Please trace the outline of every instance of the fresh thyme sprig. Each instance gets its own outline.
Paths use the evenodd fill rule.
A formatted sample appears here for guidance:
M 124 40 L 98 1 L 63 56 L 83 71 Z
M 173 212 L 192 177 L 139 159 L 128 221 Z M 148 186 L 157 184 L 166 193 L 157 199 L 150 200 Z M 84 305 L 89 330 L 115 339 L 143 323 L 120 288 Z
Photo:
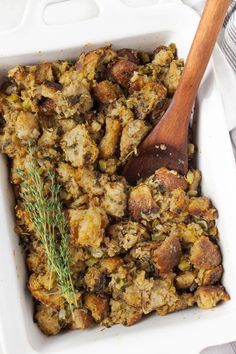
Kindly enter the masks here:
M 53 272 L 56 276 L 57 284 L 61 294 L 69 305 L 71 312 L 73 311 L 73 305 L 77 306 L 76 293 L 71 277 L 70 262 L 69 239 L 69 234 L 66 219 L 62 209 L 62 205 L 59 196 L 60 186 L 56 181 L 56 177 L 54 171 L 49 171 L 47 178 L 41 177 L 40 169 L 34 156 L 34 150 L 30 145 L 28 151 L 30 159 L 29 166 L 27 174 L 18 168 L 17 172 L 22 179 L 20 195 L 23 201 L 24 206 L 34 227 L 35 232 L 41 241 L 44 247 L 47 261 L 50 271 L 51 276 Z

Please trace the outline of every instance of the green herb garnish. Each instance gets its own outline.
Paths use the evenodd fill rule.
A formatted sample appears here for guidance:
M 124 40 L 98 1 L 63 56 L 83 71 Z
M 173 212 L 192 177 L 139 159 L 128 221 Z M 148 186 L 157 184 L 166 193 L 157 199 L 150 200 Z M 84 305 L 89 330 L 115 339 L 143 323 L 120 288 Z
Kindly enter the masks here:
M 46 177 L 41 176 L 40 169 L 34 157 L 34 150 L 30 145 L 28 150 L 30 158 L 28 174 L 19 169 L 16 170 L 23 182 L 21 184 L 21 191 L 20 195 L 23 201 L 24 206 L 34 227 L 35 232 L 44 246 L 47 261 L 51 275 L 53 272 L 56 276 L 57 284 L 61 294 L 69 305 L 71 313 L 73 309 L 73 305 L 77 306 L 76 292 L 71 278 L 69 240 L 69 233 L 65 216 L 62 208 L 62 204 L 59 198 L 60 185 L 56 181 L 56 177 L 54 172 L 50 171 Z

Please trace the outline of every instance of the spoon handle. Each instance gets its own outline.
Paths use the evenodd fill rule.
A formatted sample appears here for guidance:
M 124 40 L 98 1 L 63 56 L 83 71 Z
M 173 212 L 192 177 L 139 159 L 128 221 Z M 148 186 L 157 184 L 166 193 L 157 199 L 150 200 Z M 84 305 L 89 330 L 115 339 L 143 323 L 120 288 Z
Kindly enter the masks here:
M 186 98 L 185 106 L 191 113 L 192 105 L 193 105 L 198 88 L 205 71 L 214 47 L 219 33 L 224 21 L 231 0 L 207 0 L 195 37 L 188 55 L 183 74 L 179 85 L 176 92 L 175 99 L 180 100 L 179 104 L 181 104 L 182 98 L 182 94 L 184 91 Z
M 169 144 L 179 150 L 182 148 L 186 149 L 188 126 L 191 112 L 198 88 L 205 71 L 216 42 L 218 34 L 222 26 L 231 0 L 207 0 L 197 31 L 188 56 L 186 62 L 180 81 L 170 106 L 163 118 L 158 125 L 145 140 L 143 144 L 143 148 L 154 145 L 157 134 L 159 139 L 168 145 Z

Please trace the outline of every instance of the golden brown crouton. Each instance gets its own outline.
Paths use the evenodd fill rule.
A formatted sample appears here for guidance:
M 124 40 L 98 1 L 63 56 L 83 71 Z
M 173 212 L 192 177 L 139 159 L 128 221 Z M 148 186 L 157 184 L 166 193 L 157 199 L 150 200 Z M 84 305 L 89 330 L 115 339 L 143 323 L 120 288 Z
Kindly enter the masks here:
M 98 295 L 93 294 L 89 294 L 85 296 L 85 306 L 90 310 L 92 315 L 95 320 L 96 321 L 100 321 L 104 319 L 104 318 L 108 316 L 109 308 L 108 302 L 107 298 L 102 297 Z
M 57 122 L 59 126 L 59 129 L 64 133 L 71 131 L 71 130 L 77 126 L 77 124 L 75 120 L 67 118 L 68 119 L 61 119 Z
M 129 196 L 128 203 L 129 212 L 130 212 L 133 218 L 137 221 L 141 220 L 143 215 L 152 217 L 152 214 L 155 214 L 158 210 L 158 209 L 157 205 L 153 199 L 151 192 L 148 186 L 141 184 L 134 188 L 133 188 Z
M 175 301 L 168 302 L 167 304 L 156 309 L 158 315 L 163 316 L 168 314 L 174 312 L 178 311 L 183 310 L 189 307 L 192 307 L 195 303 L 196 302 L 193 294 L 189 293 L 183 293 L 183 294 L 175 296 Z
M 115 224 L 112 225 L 108 228 L 107 233 L 110 238 L 117 242 L 119 249 L 125 250 L 126 251 L 133 247 L 138 243 L 143 241 L 148 238 L 148 235 L 144 227 L 135 222 L 129 221 L 122 221 L 122 222 Z
M 129 105 L 134 108 L 136 115 L 137 119 L 145 119 L 148 114 L 153 110 L 160 100 L 161 100 L 166 97 L 166 92 L 167 94 L 166 88 L 161 84 L 151 80 L 148 80 L 143 87 L 139 90 L 132 93 L 127 100 Z
M 119 118 L 121 122 L 123 127 L 130 121 L 134 120 L 134 114 L 131 109 L 127 107 L 127 103 L 124 97 L 121 97 L 121 98 L 115 101 L 107 107 L 107 113 L 109 117 L 112 117 L 116 119 Z
M 203 309 L 210 309 L 216 306 L 218 302 L 222 301 L 226 301 L 230 300 L 230 298 L 228 294 L 227 294 L 222 286 L 200 286 L 196 291 L 194 295 L 198 306 L 199 307 Z
M 93 102 L 89 91 L 86 85 L 79 81 L 77 77 L 74 78 L 72 73 L 71 80 L 69 79 L 67 84 L 63 86 L 62 94 L 57 95 L 54 99 L 55 99 L 57 104 L 56 111 L 58 114 L 62 114 L 66 117 L 70 117 L 77 113 L 85 113 L 89 111 L 93 106 Z
M 30 272 L 41 273 L 45 272 L 47 267 L 47 263 L 46 259 L 45 252 L 43 245 L 39 242 L 35 241 L 32 246 L 29 253 L 27 256 L 26 260 L 28 268 Z
M 161 273 L 167 273 L 172 272 L 173 268 L 179 264 L 182 253 L 181 246 L 178 238 L 176 237 L 167 237 L 163 242 L 160 247 L 155 250 L 153 254 L 153 259 L 157 268 L 159 269 Z
M 68 163 L 60 162 L 58 165 L 57 171 L 59 178 L 60 183 L 63 185 L 64 189 L 64 193 L 66 193 L 66 195 L 65 200 L 69 195 L 69 198 L 73 198 L 74 199 L 79 197 L 82 193 L 79 187 L 79 185 L 76 179 L 76 170 Z
M 119 139 L 121 131 L 121 124 L 119 120 L 117 119 L 113 119 L 108 117 L 107 119 L 106 117 L 106 130 L 105 134 L 100 143 L 99 148 L 100 152 L 100 156 L 105 159 L 112 157 L 114 155 Z
M 64 298 L 58 290 L 56 286 L 55 275 L 51 276 L 48 273 L 44 274 L 40 274 L 32 273 L 30 276 L 28 285 L 31 292 L 34 297 L 39 301 L 45 305 L 49 306 L 53 308 L 58 309 L 62 308 L 64 304 Z
M 213 221 L 215 220 L 217 216 L 217 212 L 216 209 L 211 207 L 211 203 L 209 199 L 206 197 L 192 197 L 190 200 L 189 206 L 188 209 L 189 214 L 195 216 L 204 218 L 205 221 Z
M 39 105 L 39 114 L 43 116 L 49 117 L 55 114 L 56 103 L 51 99 L 49 98 L 45 98 L 40 101 L 38 105 Z
M 19 87 L 29 89 L 33 87 L 35 83 L 35 74 L 36 66 L 17 66 L 9 70 L 8 75 L 8 77 L 12 78 L 16 82 Z
M 204 217 L 205 212 L 210 208 L 210 200 L 206 197 L 192 197 L 190 200 L 188 208 L 188 212 L 192 215 L 202 217 Z
M 88 310 L 86 309 L 80 309 L 76 308 L 73 312 L 73 315 L 71 324 L 71 328 L 74 329 L 83 329 L 88 328 L 92 326 L 94 322 L 92 317 Z
M 41 63 L 36 66 L 35 77 L 35 83 L 37 84 L 41 84 L 45 81 L 52 81 L 54 80 L 53 69 L 53 64 L 51 63 L 47 63 Z
M 124 183 L 120 182 L 109 182 L 104 185 L 105 192 L 104 197 L 101 204 L 102 206 L 108 214 L 113 216 L 121 218 L 120 217 L 124 216 L 127 204 L 127 197 L 125 191 L 125 187 Z
M 99 247 L 103 239 L 104 229 L 108 222 L 107 216 L 104 210 L 98 207 L 91 207 L 86 210 L 74 210 L 72 209 L 68 210 L 69 219 L 69 223 L 71 230 L 71 243 L 75 245 L 88 246 L 95 247 Z
M 132 249 L 130 253 L 132 257 L 136 259 L 140 259 L 144 258 L 146 259 L 151 258 L 153 251 L 159 247 L 161 243 L 160 241 L 150 241 L 146 242 L 143 242 Z
M 86 53 L 82 53 L 76 63 L 76 68 L 79 74 L 81 74 L 81 78 L 85 78 L 89 80 L 93 80 L 95 76 L 96 72 L 96 69 L 101 59 L 101 58 L 104 54 L 104 50 L 102 47 L 101 49 L 93 51 Z
M 93 170 L 93 168 L 87 167 L 89 168 L 83 167 L 85 168 L 80 168 L 76 169 L 75 174 L 75 178 L 78 184 L 83 190 L 84 192 L 89 194 L 90 196 L 95 195 L 101 195 L 104 193 L 104 189 L 101 183 L 100 175 Z
M 148 290 L 147 290 L 143 292 L 142 299 L 142 305 L 143 311 L 145 314 L 149 313 L 154 310 L 162 309 L 164 307 L 168 308 L 175 306 L 176 303 L 178 299 L 178 294 L 177 296 L 175 288 L 173 285 L 173 281 L 174 275 L 170 274 L 168 275 L 162 279 L 158 279 L 153 281 L 153 285 L 149 292 Z M 149 282 L 150 284 L 150 279 Z
M 204 231 L 201 227 L 201 226 L 196 223 L 192 223 L 186 224 L 180 223 L 176 225 L 173 225 L 171 232 L 171 235 L 174 235 L 180 238 L 184 243 L 189 244 L 193 243 L 199 239 L 200 237 L 204 235 Z
M 20 139 L 25 141 L 25 143 L 30 140 L 34 140 L 38 138 L 40 134 L 39 129 L 38 122 L 36 116 L 31 113 L 27 111 L 21 111 L 18 116 L 15 125 L 16 136 Z
M 74 167 L 82 167 L 85 165 L 92 164 L 97 159 L 98 155 L 98 149 L 96 145 L 90 137 L 84 125 L 78 125 L 70 131 L 64 134 L 62 138 L 61 145 L 63 150 L 65 154 L 66 160 L 71 162 Z
M 149 117 L 148 117 L 152 125 L 153 126 L 154 126 L 160 121 L 164 114 L 167 110 L 171 102 L 171 99 L 169 98 L 165 98 L 161 100 L 160 100 L 156 105 L 154 109 L 150 112 Z
M 172 191 L 175 189 L 180 188 L 184 190 L 188 189 L 187 188 L 187 184 L 183 176 L 179 175 L 176 171 L 168 170 L 167 168 L 163 167 L 162 167 L 155 172 L 155 181 L 157 181 L 161 189 L 162 190 L 168 192 Z
M 106 271 L 108 274 L 113 273 L 122 262 L 122 259 L 120 257 L 116 256 L 112 257 L 110 257 L 101 259 L 100 264 L 101 270 Z
M 147 300 L 150 296 L 151 291 L 154 283 L 152 279 L 145 279 L 145 272 L 143 271 L 139 271 L 141 272 L 137 272 L 136 278 L 134 280 L 132 284 L 125 289 L 123 296 L 123 300 L 130 306 L 132 306 L 136 308 L 142 308 L 144 304 L 145 312 L 145 313 L 149 313 L 145 311 L 146 309 L 146 304 Z
M 174 54 L 170 47 L 163 46 L 159 46 L 153 51 L 154 57 L 152 63 L 155 65 L 162 66 L 166 66 L 170 64 L 174 58 Z
M 54 309 L 51 307 L 42 304 L 38 304 L 36 310 L 35 319 L 43 333 L 49 336 L 51 335 L 55 335 L 59 333 L 61 329 L 61 326 L 59 320 L 59 311 Z
M 98 292 L 103 291 L 106 284 L 106 279 L 105 275 L 102 271 L 95 267 L 90 267 L 85 275 L 84 279 L 87 287 L 91 292 Z
M 45 81 L 41 86 L 41 93 L 43 97 L 48 98 L 54 100 L 54 99 L 57 100 L 60 95 L 61 92 L 63 87 L 62 86 L 61 84 L 49 81 Z
M 127 305 L 124 301 L 120 300 L 115 300 L 111 299 L 110 303 L 111 309 L 110 317 L 113 324 L 123 324 L 129 326 L 130 326 L 137 322 L 142 316 L 142 311 L 141 309 L 137 309 L 132 306 Z
M 117 53 L 118 57 L 121 58 L 128 60 L 136 64 L 140 64 L 140 60 L 138 55 L 138 51 L 133 49 L 127 48 L 123 48 L 117 51 Z
M 162 81 L 167 88 L 169 94 L 173 94 L 176 90 L 182 74 L 183 67 L 183 63 L 182 63 L 179 61 L 173 60 L 170 64 L 170 66 L 163 78 Z
M 43 129 L 43 132 L 41 136 L 38 141 L 38 145 L 41 146 L 48 148 L 46 147 L 54 147 L 56 143 L 58 136 L 57 137 L 57 132 L 56 130 L 48 129 Z
M 199 240 L 195 242 L 191 249 L 191 255 L 190 260 L 195 267 L 197 268 L 210 269 L 217 266 L 221 263 L 221 255 L 218 246 L 211 242 L 208 237 L 202 236 Z
M 100 48 L 90 52 L 86 53 L 82 53 L 76 63 L 76 70 L 78 71 L 79 75 L 79 79 L 81 79 L 85 78 L 90 81 L 94 80 L 97 70 L 103 63 L 108 63 L 114 59 L 117 55 L 111 48 L 111 46 L 107 46 L 107 47 Z
M 205 270 L 204 275 L 203 273 L 203 277 L 202 284 L 205 285 L 212 285 L 216 283 L 221 279 L 223 272 L 223 266 L 221 265 L 218 266 L 208 270 Z
M 110 82 L 110 81 L 105 80 L 100 82 L 93 87 L 93 91 L 94 95 L 98 102 L 99 102 L 103 104 L 108 104 L 119 98 L 122 94 L 122 92 L 118 86 Z
M 134 62 L 127 60 L 119 60 L 112 66 L 111 70 L 111 74 L 114 80 L 120 84 L 121 85 L 127 87 L 129 83 L 131 77 L 134 71 L 138 69 L 138 67 Z
M 187 206 L 188 202 L 188 198 L 187 198 L 186 194 L 182 188 L 177 188 L 171 192 L 170 209 L 170 211 L 174 213 L 179 214 L 185 210 Z
M 175 281 L 176 285 L 178 289 L 187 289 L 191 287 L 196 277 L 196 274 L 192 272 L 188 271 L 183 273 L 182 273 L 176 276 Z
M 59 174 L 60 178 L 60 182 L 66 183 L 67 182 L 71 180 L 71 179 L 75 179 L 75 175 L 76 171 L 69 163 L 60 162 L 57 169 L 57 173 Z
M 132 151 L 133 153 L 136 147 L 137 147 L 149 130 L 148 124 L 147 126 L 144 121 L 140 120 L 134 120 L 127 123 L 122 131 L 122 133 L 120 143 L 120 155 L 121 159 L 125 159 Z

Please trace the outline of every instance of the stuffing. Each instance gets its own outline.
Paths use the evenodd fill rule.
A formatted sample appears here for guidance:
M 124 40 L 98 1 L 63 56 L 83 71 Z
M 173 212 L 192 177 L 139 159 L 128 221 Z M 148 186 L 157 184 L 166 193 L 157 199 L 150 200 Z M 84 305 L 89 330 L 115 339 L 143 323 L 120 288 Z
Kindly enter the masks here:
M 83 169 L 78 168 L 75 172 L 75 180 L 85 193 L 87 193 L 92 196 L 95 195 L 101 195 L 104 193 L 103 182 L 104 178 L 106 181 L 106 176 L 102 176 L 96 171 L 95 171 L 90 167 L 86 168 L 85 166 Z
M 163 316 L 168 314 L 174 312 L 186 309 L 186 308 L 194 306 L 196 301 L 193 295 L 188 293 L 183 293 L 183 294 L 176 297 L 175 301 L 169 304 L 165 305 L 164 305 L 156 310 L 158 314 L 158 315 Z
M 188 204 L 188 198 L 182 188 L 177 188 L 171 192 L 170 209 L 171 212 L 177 214 L 184 212 Z
M 100 296 L 98 296 L 94 294 L 89 294 L 85 296 L 85 305 L 91 312 L 92 316 L 94 319 L 94 320 L 99 322 L 103 320 L 108 315 L 109 311 L 109 306 L 108 301 L 107 299 Z
M 108 222 L 107 216 L 103 209 L 96 207 L 91 207 L 86 210 L 80 210 L 72 209 L 68 210 L 69 218 L 69 223 L 71 231 L 71 242 L 76 245 L 96 247 L 99 247 L 103 239 L 104 235 L 104 229 Z
M 217 211 L 209 198 L 201 194 L 201 173 L 192 164 L 196 149 L 191 140 L 193 135 L 190 127 L 188 146 L 189 170 L 185 176 L 163 166 L 146 179 L 140 179 L 135 186 L 129 185 L 122 173 L 125 163 L 132 154 L 137 154 L 139 145 L 152 128 L 158 123 L 170 105 L 183 71 L 184 61 L 178 58 L 176 45 L 159 46 L 151 53 L 128 48 L 114 50 L 111 45 L 80 54 L 77 60 L 63 60 L 15 67 L 10 69 L 0 88 L 0 152 L 9 158 L 9 179 L 13 186 L 15 198 L 16 231 L 19 235 L 19 242 L 24 252 L 28 274 L 27 284 L 35 304 L 34 320 L 45 335 L 56 335 L 65 329 L 83 330 L 97 324 L 108 327 L 117 324 L 132 325 L 152 311 L 161 316 L 190 307 L 212 308 L 222 301 L 228 301 L 229 297 L 221 282 L 223 271 L 222 258 L 219 245 L 219 234 L 216 223 Z
M 135 150 L 139 144 L 143 139 L 149 130 L 149 128 L 145 122 L 141 120 L 133 120 L 129 122 L 128 122 L 122 131 L 122 133 L 120 141 L 120 156 L 122 160 L 127 158 L 127 157 L 130 153 L 135 152 Z
M 184 290 L 191 288 L 195 280 L 196 276 L 196 274 L 192 272 L 188 271 L 186 271 L 176 276 L 175 281 L 176 285 L 178 289 L 186 289 Z
M 174 59 L 176 53 L 176 49 L 175 45 L 172 44 L 168 47 L 164 46 L 160 46 L 155 49 L 153 53 L 154 57 L 152 61 L 153 64 L 156 65 L 163 67 L 166 66 L 170 65 L 170 64 Z
M 202 196 L 204 197 L 192 197 L 189 204 L 188 209 L 189 214 L 197 217 L 201 217 L 208 221 L 214 220 L 216 216 L 217 211 L 213 208 L 211 208 L 211 204 L 209 198 Z
M 129 211 L 134 219 L 134 220 L 139 221 L 143 215 L 144 213 L 146 217 L 151 218 L 155 218 L 155 214 L 158 210 L 158 206 L 157 205 L 153 199 L 151 192 L 148 186 L 140 184 L 140 185 L 132 189 L 132 190 L 129 196 L 128 203 L 128 207 Z
M 160 273 L 169 273 L 173 271 L 173 268 L 179 264 L 181 258 L 182 252 L 180 243 L 177 237 L 167 237 L 160 246 L 157 250 L 154 251 L 153 255 L 153 259 L 155 263 L 157 268 L 159 269 Z
M 57 132 L 56 130 L 44 129 L 43 132 L 38 141 L 38 145 L 44 147 L 54 147 L 56 143 L 57 139 Z
M 104 197 L 101 204 L 107 214 L 119 218 L 123 216 L 124 216 L 126 210 L 127 202 L 127 197 L 125 189 L 126 188 L 125 184 L 121 181 L 122 182 L 108 182 L 104 187 L 105 190 Z
M 29 112 L 21 111 L 18 116 L 15 123 L 15 128 L 16 136 L 20 139 L 25 141 L 34 140 L 38 138 L 40 134 L 37 119 L 33 114 Z
M 99 146 L 100 154 L 101 158 L 106 159 L 110 158 L 114 155 L 119 139 L 121 132 L 121 125 L 119 120 L 110 118 L 111 117 L 107 117 L 106 120 L 106 131 L 104 136 L 101 141 Z
M 35 298 L 43 304 L 51 307 L 57 309 L 63 308 L 64 300 L 63 296 L 59 293 L 58 293 L 56 285 L 55 275 L 50 276 L 50 274 L 46 273 L 45 274 L 41 273 L 40 274 L 32 273 L 30 276 L 28 285 L 31 292 L 34 297 Z
M 106 284 L 106 277 L 104 273 L 102 271 L 95 267 L 90 267 L 86 273 L 84 278 L 85 282 L 86 285 L 89 291 L 94 292 L 99 292 L 103 290 Z
M 92 326 L 94 322 L 92 317 L 88 310 L 83 308 L 77 308 L 73 311 L 73 315 L 72 320 L 70 324 L 71 329 L 83 329 L 88 328 Z
M 191 255 L 190 260 L 193 265 L 197 268 L 210 269 L 217 266 L 221 263 L 221 255 L 218 246 L 211 242 L 208 237 L 202 236 L 199 240 L 195 242 L 191 249 Z
M 113 273 L 122 262 L 122 259 L 120 257 L 114 256 L 116 257 L 110 257 L 101 259 L 100 264 L 101 269 L 109 274 Z
M 173 94 L 176 90 L 180 80 L 183 68 L 182 62 L 177 61 L 173 60 L 170 64 L 169 68 L 166 74 L 164 74 L 163 81 L 162 81 L 167 89 L 169 94 Z
M 59 333 L 61 329 L 61 327 L 59 319 L 59 311 L 48 306 L 41 304 L 39 304 L 36 309 L 35 319 L 43 333 L 47 335 L 55 335 Z
M 166 167 L 162 167 L 155 172 L 155 180 L 158 184 L 161 189 L 161 190 L 169 192 L 175 189 L 180 188 L 184 190 L 188 189 L 187 188 L 187 184 L 184 178 L 185 177 L 180 176 L 176 171 L 169 171 Z
M 61 145 L 64 152 L 66 161 L 70 161 L 71 165 L 75 167 L 82 167 L 85 165 L 91 164 L 95 162 L 98 156 L 99 151 L 96 145 L 92 140 L 89 135 L 84 125 L 78 125 L 70 131 L 65 133 L 61 141 Z
M 112 323 L 113 324 L 121 324 L 125 325 L 130 326 L 137 322 L 137 321 L 141 319 L 142 315 L 142 313 L 141 309 L 136 309 L 135 307 L 127 305 L 124 301 L 120 300 L 113 300 L 113 298 L 110 302 L 111 311 L 110 314 L 110 320 L 108 324 Z
M 176 224 L 174 224 L 171 230 L 171 235 L 176 236 L 184 243 L 186 244 L 186 245 L 195 243 L 200 237 L 205 235 L 205 232 L 199 224 L 190 222 L 192 223 L 187 224 L 187 225 L 182 223 Z
M 123 221 L 116 224 L 110 226 L 107 231 L 109 237 L 113 242 L 111 243 L 112 245 L 111 249 L 109 249 L 109 241 L 107 242 L 108 246 L 108 254 L 110 255 L 114 255 L 114 244 L 118 244 L 116 248 L 119 250 L 119 254 L 121 251 L 126 251 L 130 249 L 136 245 L 136 244 L 141 242 L 148 238 L 148 235 L 144 227 L 135 222 L 129 221 Z
M 140 65 L 140 60 L 139 56 L 140 53 L 136 50 L 128 48 L 124 48 L 117 50 L 117 54 L 119 58 L 122 58 L 130 61 L 138 65 L 139 63 Z
M 112 78 L 116 81 L 116 82 L 125 87 L 127 87 L 131 77 L 132 77 L 133 72 L 138 69 L 138 65 L 133 62 L 128 60 L 123 60 L 123 59 L 118 61 L 112 66 L 111 71 Z
M 117 55 L 116 52 L 111 49 L 111 45 L 106 47 L 100 48 L 90 52 L 81 54 L 75 65 L 79 75 L 79 79 L 82 80 L 87 79 L 85 80 L 91 81 L 95 79 L 96 74 L 102 70 L 102 65 L 107 64 L 116 58 Z
M 203 309 L 210 309 L 216 306 L 218 302 L 222 301 L 226 301 L 230 300 L 230 298 L 228 294 L 227 294 L 222 286 L 202 286 L 197 289 L 194 295 L 198 306 L 199 307 Z
M 165 86 L 159 83 L 155 82 L 151 80 L 148 80 L 143 87 L 139 90 L 135 91 L 130 95 L 128 99 L 128 103 L 129 107 L 132 107 L 135 111 L 136 117 L 139 119 L 145 119 L 149 113 L 153 110 L 160 100 L 161 100 L 166 97 L 166 93 L 167 93 Z
M 93 92 L 95 97 L 97 101 L 103 104 L 108 104 L 119 98 L 122 94 L 122 92 L 119 87 L 114 84 L 113 84 L 109 81 L 105 80 L 100 82 L 93 87 Z
M 30 251 L 27 256 L 26 261 L 28 268 L 31 273 L 37 273 L 35 274 L 45 273 L 47 268 L 46 263 L 45 251 L 42 245 L 39 241 L 36 241 L 32 243 L 32 247 Z
M 202 279 L 202 284 L 205 285 L 212 285 L 218 282 L 219 282 L 222 277 L 223 272 L 223 268 L 222 265 L 219 265 L 211 269 L 205 270 L 202 272 L 202 270 L 201 268 L 199 272 L 203 273 L 202 275 L 201 277 Z M 198 276 L 199 278 L 199 275 Z

